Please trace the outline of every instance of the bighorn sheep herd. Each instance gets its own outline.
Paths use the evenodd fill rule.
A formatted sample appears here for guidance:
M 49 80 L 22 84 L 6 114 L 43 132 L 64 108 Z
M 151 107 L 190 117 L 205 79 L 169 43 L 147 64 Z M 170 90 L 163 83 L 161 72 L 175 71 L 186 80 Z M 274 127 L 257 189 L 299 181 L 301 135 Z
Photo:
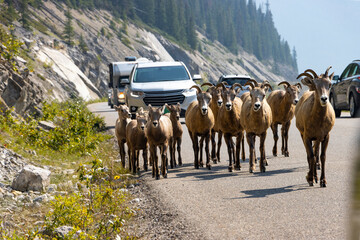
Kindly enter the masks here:
M 275 90 L 268 94 L 272 87 L 268 81 L 260 83 L 253 79 L 248 80 L 243 86 L 249 86 L 249 91 L 238 97 L 239 92 L 244 87 L 237 83 L 229 87 L 223 83 L 215 85 L 208 83 L 199 86 L 195 85 L 190 88 L 197 90 L 197 100 L 192 102 L 188 107 L 185 114 L 185 122 L 192 143 L 194 156 L 194 168 L 204 167 L 203 156 L 203 146 L 205 141 L 206 168 L 211 170 L 210 158 L 215 164 L 220 161 L 220 148 L 223 135 L 227 147 L 229 163 L 228 171 L 241 170 L 240 151 L 242 160 L 245 161 L 244 139 L 246 138 L 249 148 L 249 172 L 253 173 L 256 169 L 255 142 L 256 136 L 260 137 L 260 159 L 259 166 L 260 172 L 265 172 L 268 164 L 266 157 L 265 144 L 268 129 L 272 128 L 274 143 L 272 151 L 273 156 L 277 156 L 278 127 L 281 123 L 281 154 L 289 158 L 288 140 L 290 127 L 292 119 L 296 116 L 296 126 L 299 131 L 306 150 L 309 170 L 306 179 L 310 186 L 318 182 L 317 171 L 320 167 L 319 160 L 321 161 L 321 168 L 320 187 L 326 187 L 325 169 L 326 151 L 329 141 L 329 134 L 335 122 L 335 113 L 329 101 L 329 91 L 333 74 L 329 75 L 330 66 L 324 73 L 318 76 L 315 71 L 308 69 L 299 75 L 297 79 L 302 78 L 301 83 L 309 87 L 309 91 L 305 92 L 299 100 L 299 94 L 302 87 L 300 83 L 291 84 L 286 81 L 280 82 L 277 86 L 284 86 L 284 90 Z M 139 151 L 143 151 L 143 167 L 146 172 L 148 168 L 148 146 L 150 151 L 150 165 L 152 165 L 152 177 L 160 179 L 160 171 L 158 162 L 157 147 L 159 147 L 161 160 L 161 175 L 166 179 L 168 168 L 168 161 L 170 157 L 170 167 L 182 166 L 181 148 L 183 129 L 180 119 L 181 107 L 179 103 L 175 105 L 165 105 L 158 107 L 149 106 L 149 111 L 145 112 L 140 107 L 135 120 L 130 121 L 131 115 L 127 106 L 123 105 L 116 107 L 118 117 L 115 127 L 115 132 L 118 142 L 122 166 L 125 167 L 125 142 L 128 147 L 129 169 L 134 173 L 139 172 Z M 216 147 L 215 133 L 218 133 L 217 148 Z M 207 91 L 201 90 L 203 86 L 208 86 Z M 209 145 L 211 139 L 212 150 L 210 154 Z M 236 138 L 235 145 L 232 137 Z M 321 153 L 319 157 L 320 146 L 321 144 Z M 178 153 L 176 162 L 176 149 Z M 165 108 L 169 111 L 166 115 Z M 167 149 L 170 153 L 168 158 Z

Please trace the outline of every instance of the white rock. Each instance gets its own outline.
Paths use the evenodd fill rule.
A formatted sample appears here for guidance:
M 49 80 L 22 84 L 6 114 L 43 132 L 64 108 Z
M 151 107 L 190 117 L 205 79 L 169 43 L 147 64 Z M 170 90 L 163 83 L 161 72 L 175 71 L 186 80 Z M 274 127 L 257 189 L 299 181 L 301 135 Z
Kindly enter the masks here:
M 30 165 L 26 165 L 18 174 L 14 179 L 12 183 L 12 187 L 14 190 L 23 191 L 27 191 L 31 190 L 36 191 L 44 191 L 46 187 L 50 184 L 50 175 L 52 173 L 48 170 L 37 167 Z

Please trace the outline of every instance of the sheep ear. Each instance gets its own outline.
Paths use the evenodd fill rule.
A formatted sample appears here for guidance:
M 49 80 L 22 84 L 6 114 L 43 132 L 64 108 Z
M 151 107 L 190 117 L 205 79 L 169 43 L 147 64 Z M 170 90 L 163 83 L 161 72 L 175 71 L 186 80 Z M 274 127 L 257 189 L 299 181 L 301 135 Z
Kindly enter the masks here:
M 181 111 L 181 105 L 178 101 L 177 106 L 178 110 Z
M 308 86 L 310 89 L 314 89 L 314 84 L 313 80 L 307 77 L 306 77 L 302 79 L 301 78 L 301 83 L 304 85 Z
M 144 114 L 144 112 L 143 107 L 140 107 L 140 109 L 138 111 L 139 114 Z
M 165 109 L 167 104 L 164 105 L 160 108 L 159 109 L 160 114 L 164 114 Z

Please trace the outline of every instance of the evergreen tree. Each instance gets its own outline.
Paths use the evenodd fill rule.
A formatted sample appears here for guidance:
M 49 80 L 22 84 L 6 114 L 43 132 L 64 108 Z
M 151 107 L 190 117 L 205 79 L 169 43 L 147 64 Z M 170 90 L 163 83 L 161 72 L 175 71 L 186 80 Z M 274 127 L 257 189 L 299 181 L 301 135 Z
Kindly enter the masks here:
M 29 4 L 29 0 L 22 0 L 20 3 L 20 7 L 19 11 L 21 15 L 20 21 L 25 29 L 30 29 L 30 21 L 28 5 Z
M 79 43 L 79 47 L 83 53 L 85 53 L 89 50 L 87 45 L 84 39 L 82 33 L 80 36 Z
M 74 30 L 72 23 L 72 18 L 73 18 L 69 9 L 65 12 L 66 20 L 63 35 L 65 40 L 69 45 L 73 45 L 73 41 L 72 40 L 74 36 L 75 35 Z

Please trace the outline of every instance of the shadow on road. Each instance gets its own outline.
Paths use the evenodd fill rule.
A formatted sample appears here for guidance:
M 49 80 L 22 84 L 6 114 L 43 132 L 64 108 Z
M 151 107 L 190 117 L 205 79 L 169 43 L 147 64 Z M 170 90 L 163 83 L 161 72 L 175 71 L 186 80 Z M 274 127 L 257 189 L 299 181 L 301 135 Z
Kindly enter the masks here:
M 302 185 L 297 185 L 282 187 L 278 188 L 262 189 L 248 190 L 242 191 L 240 192 L 248 196 L 233 198 L 230 199 L 237 199 L 256 198 L 261 198 L 266 197 L 272 195 L 278 194 L 291 192 L 295 191 L 299 191 L 309 189 L 309 187 L 307 187 L 307 184 L 300 184 Z
M 92 111 L 92 113 L 102 113 L 111 112 L 115 112 L 115 110 L 111 109 L 107 110 L 104 110 Z

